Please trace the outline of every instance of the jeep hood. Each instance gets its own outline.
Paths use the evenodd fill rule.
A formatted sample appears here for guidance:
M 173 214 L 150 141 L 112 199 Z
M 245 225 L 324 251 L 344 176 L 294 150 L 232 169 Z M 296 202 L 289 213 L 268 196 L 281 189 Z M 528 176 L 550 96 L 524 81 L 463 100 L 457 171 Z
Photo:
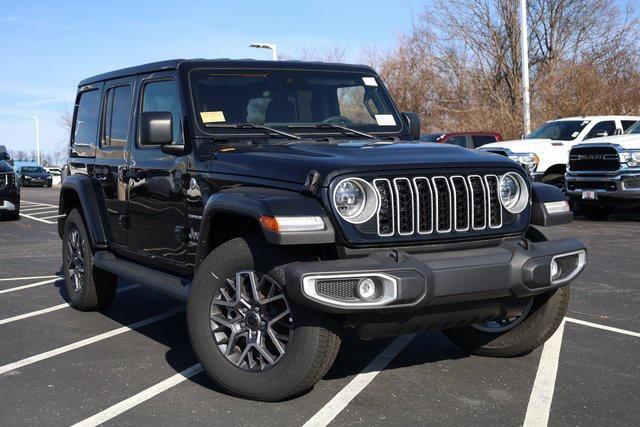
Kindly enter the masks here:
M 283 144 L 233 145 L 222 147 L 217 151 L 211 164 L 212 172 L 218 174 L 230 174 L 264 178 L 289 182 L 304 183 L 309 172 L 314 170 L 319 172 L 324 180 L 329 175 L 340 173 L 356 173 L 360 171 L 375 171 L 394 170 L 398 171 L 421 170 L 432 168 L 513 168 L 518 167 L 516 163 L 503 156 L 491 153 L 465 149 L 453 145 L 426 143 L 371 141 L 356 140 L 336 143 L 300 142 Z

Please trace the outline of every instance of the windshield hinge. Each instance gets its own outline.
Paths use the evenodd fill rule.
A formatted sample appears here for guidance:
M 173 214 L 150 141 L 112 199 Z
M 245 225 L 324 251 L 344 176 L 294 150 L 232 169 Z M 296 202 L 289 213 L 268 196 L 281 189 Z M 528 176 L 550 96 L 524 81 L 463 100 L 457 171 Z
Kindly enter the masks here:
M 320 186 L 321 177 L 320 173 L 316 170 L 310 170 L 307 175 L 303 188 L 303 191 L 314 195 L 318 193 Z

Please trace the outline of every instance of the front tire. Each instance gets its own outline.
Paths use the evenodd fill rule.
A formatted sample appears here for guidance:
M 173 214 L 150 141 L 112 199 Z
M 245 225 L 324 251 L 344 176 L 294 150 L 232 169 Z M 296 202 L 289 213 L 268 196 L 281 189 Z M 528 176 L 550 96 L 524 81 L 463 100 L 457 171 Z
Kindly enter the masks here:
M 513 357 L 527 354 L 546 342 L 560 325 L 567 311 L 570 293 L 568 285 L 558 289 L 533 297 L 524 307 L 521 317 L 510 319 L 500 319 L 443 331 L 448 338 L 462 349 L 472 354 L 495 357 Z M 529 228 L 526 238 L 534 242 L 546 240 L 545 236 L 538 230 L 534 228 Z
M 117 276 L 95 267 L 93 263 L 93 254 L 82 216 L 77 209 L 73 209 L 66 218 L 63 239 L 63 266 L 66 289 L 72 307 L 82 311 L 92 311 L 104 309 L 110 305 L 115 296 L 118 280 Z
M 190 338 L 196 355 L 211 379 L 227 392 L 250 399 L 269 401 L 278 401 L 304 392 L 317 383 L 332 366 L 340 346 L 340 340 L 329 317 L 296 305 L 286 297 L 283 273 L 279 267 L 296 259 L 278 246 L 271 245 L 256 236 L 228 240 L 209 254 L 199 267 L 195 275 L 187 308 L 187 319 Z

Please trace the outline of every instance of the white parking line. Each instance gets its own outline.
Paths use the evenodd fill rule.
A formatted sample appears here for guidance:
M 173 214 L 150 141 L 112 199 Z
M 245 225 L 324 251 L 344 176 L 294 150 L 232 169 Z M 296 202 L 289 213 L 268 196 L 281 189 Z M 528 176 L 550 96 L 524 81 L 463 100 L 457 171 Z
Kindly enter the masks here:
M 140 404 L 198 374 L 203 371 L 201 364 L 196 364 L 181 372 L 172 376 L 167 379 L 124 400 L 88 418 L 73 425 L 73 427 L 90 427 L 97 426 L 106 422 Z
M 550 337 L 544 345 L 532 391 L 530 397 L 524 422 L 522 427 L 546 427 L 548 423 L 550 410 L 554 392 L 557 372 L 565 322 L 563 320 L 555 333 Z
M 12 281 L 29 280 L 46 279 L 60 277 L 62 276 L 53 275 L 49 275 L 51 276 L 38 276 L 22 277 L 2 278 L 1 277 L 0 282 L 7 281 Z
M 183 311 L 184 307 L 180 306 L 163 313 L 129 325 L 114 329 L 110 331 L 48 351 L 15 362 L 0 366 L 0 375 L 32 364 L 91 344 L 140 328 L 171 317 Z
M 47 224 L 57 224 L 57 221 L 53 221 L 43 220 L 38 218 L 21 212 L 20 215 L 20 216 L 33 220 Z
M 70 307 L 70 303 L 63 303 L 58 305 L 53 306 L 43 309 L 11 317 L 10 318 L 0 319 L 0 325 L 2 325 L 29 318 L 48 313 L 69 307 Z M 139 287 L 139 285 L 130 285 L 122 288 L 118 288 L 116 292 L 118 293 L 125 292 L 132 289 Z
M 66 214 L 56 214 L 58 215 L 54 215 L 45 217 L 40 217 L 40 219 L 45 220 L 47 220 L 55 218 L 55 219 L 59 218 L 66 217 Z
M 20 210 L 23 212 L 28 212 L 28 213 L 46 210 L 47 211 L 49 211 L 53 209 L 55 207 L 47 206 L 39 206 L 33 207 L 29 206 L 31 207 L 23 208 Z
M 21 204 L 27 204 L 30 206 L 42 206 L 55 207 L 57 208 L 58 206 L 50 204 L 42 203 L 38 202 L 34 202 L 23 200 L 22 199 Z
M 56 276 L 58 277 L 52 279 L 41 281 L 34 283 L 20 286 L 12 288 L 0 290 L 0 294 L 3 294 L 18 291 L 25 289 L 31 288 L 44 285 L 55 282 L 62 279 L 62 276 Z
M 628 335 L 640 338 L 640 333 L 638 332 L 631 331 L 595 323 L 573 318 L 567 317 L 564 319 L 569 322 L 591 327 L 617 333 Z
M 398 337 L 387 347 L 360 373 L 319 411 L 303 425 L 306 427 L 313 426 L 326 426 L 378 375 L 415 337 L 416 334 Z

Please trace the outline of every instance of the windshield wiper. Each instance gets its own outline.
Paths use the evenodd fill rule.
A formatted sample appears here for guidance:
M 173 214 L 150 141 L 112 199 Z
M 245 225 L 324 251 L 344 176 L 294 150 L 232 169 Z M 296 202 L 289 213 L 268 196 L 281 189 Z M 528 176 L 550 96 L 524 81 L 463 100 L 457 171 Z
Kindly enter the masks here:
M 300 140 L 302 138 L 300 136 L 262 125 L 253 123 L 246 123 L 224 124 L 209 123 L 204 126 L 210 128 L 221 128 L 244 129 L 252 129 L 265 131 L 265 133 L 270 133 L 286 137 L 290 139 Z
M 377 137 L 367 133 L 360 131 L 344 126 L 336 124 L 326 123 L 313 123 L 311 124 L 296 124 L 288 125 L 288 128 L 309 128 L 324 129 L 322 128 L 329 129 L 337 129 L 354 134 L 368 138 L 373 139 L 377 139 Z

